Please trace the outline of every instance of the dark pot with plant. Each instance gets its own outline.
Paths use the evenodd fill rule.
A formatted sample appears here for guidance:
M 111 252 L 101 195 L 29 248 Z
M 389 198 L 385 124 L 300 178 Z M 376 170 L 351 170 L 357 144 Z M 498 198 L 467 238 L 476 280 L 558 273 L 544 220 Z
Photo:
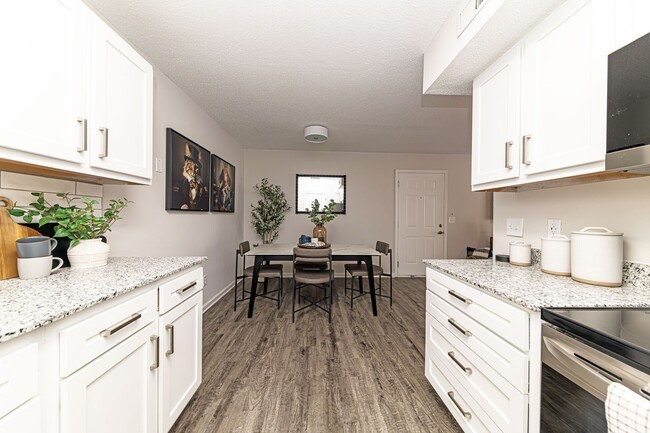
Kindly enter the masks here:
M 310 208 L 305 209 L 309 214 L 310 221 L 315 224 L 313 231 L 313 237 L 317 238 L 322 242 L 327 243 L 327 231 L 324 225 L 334 220 L 337 215 L 333 213 L 333 209 L 337 206 L 333 199 L 326 205 L 321 208 L 319 202 L 316 198 L 312 203 Z
M 72 268 L 92 268 L 106 265 L 110 249 L 109 245 L 102 242 L 102 236 L 111 230 L 111 226 L 120 219 L 119 214 L 131 202 L 124 198 L 110 200 L 108 206 L 103 212 L 96 215 L 94 207 L 100 203 L 96 200 L 87 198 L 71 197 L 68 193 L 56 195 L 65 201 L 66 205 L 52 204 L 47 201 L 42 192 L 34 192 L 31 194 L 37 198 L 36 202 L 30 204 L 31 209 L 22 209 L 15 207 L 8 212 L 13 216 L 22 217 L 25 222 L 32 223 L 35 217 L 40 217 L 39 226 L 51 223 L 57 224 L 54 228 L 54 237 L 66 237 L 70 239 L 70 244 L 67 254 Z M 81 201 L 82 206 L 76 206 L 75 201 Z

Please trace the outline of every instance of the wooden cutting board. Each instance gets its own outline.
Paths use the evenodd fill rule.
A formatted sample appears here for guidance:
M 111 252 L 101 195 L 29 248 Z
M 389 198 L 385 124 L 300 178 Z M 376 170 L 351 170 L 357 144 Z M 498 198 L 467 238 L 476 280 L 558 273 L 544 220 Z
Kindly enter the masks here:
M 18 276 L 17 267 L 17 254 L 15 244 L 15 240 L 30 236 L 40 236 L 41 234 L 35 230 L 21 225 L 14 222 L 8 212 L 6 208 L 13 208 L 13 201 L 5 197 L 0 196 L 0 280 L 17 277 Z

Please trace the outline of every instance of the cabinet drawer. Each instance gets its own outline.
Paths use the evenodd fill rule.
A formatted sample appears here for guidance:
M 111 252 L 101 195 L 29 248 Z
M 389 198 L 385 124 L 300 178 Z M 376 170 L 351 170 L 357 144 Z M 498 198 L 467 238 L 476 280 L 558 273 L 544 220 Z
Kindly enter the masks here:
M 427 312 L 441 324 L 443 328 L 456 337 L 459 343 L 465 345 L 522 393 L 528 394 L 528 356 L 487 329 L 431 292 L 427 290 Z M 465 331 L 464 335 L 461 329 Z
M 529 313 L 470 286 L 434 270 L 427 268 L 427 289 L 431 291 L 447 302 L 474 319 L 481 324 L 523 351 L 529 351 Z
M 60 347 L 61 357 L 60 372 L 62 377 L 66 377 L 78 369 L 127 338 L 157 318 L 157 291 L 153 289 L 143 294 L 122 303 L 116 306 L 75 324 L 60 331 Z
M 0 432 L 5 433 L 39 433 L 43 431 L 42 418 L 42 406 L 40 397 L 33 399 L 7 415 L 3 418 L 0 418 Z
M 38 343 L 34 343 L 10 353 L 0 358 L 0 418 L 6 415 L 13 410 L 30 399 L 38 393 Z
M 499 429 L 470 395 L 467 391 L 456 383 L 453 377 L 444 366 L 439 364 L 432 352 L 432 348 L 427 345 L 425 356 L 425 375 L 439 396 L 461 427 L 464 432 L 469 433 L 500 433 Z
M 159 289 L 160 303 L 160 314 L 167 312 L 203 288 L 203 268 L 201 267 L 177 277 L 161 285 Z
M 528 400 L 527 396 L 521 393 L 479 357 L 462 343 L 427 312 L 426 317 L 426 346 L 431 347 L 437 363 L 445 366 L 462 386 L 466 389 L 503 432 L 524 432 L 527 424 L 527 411 Z

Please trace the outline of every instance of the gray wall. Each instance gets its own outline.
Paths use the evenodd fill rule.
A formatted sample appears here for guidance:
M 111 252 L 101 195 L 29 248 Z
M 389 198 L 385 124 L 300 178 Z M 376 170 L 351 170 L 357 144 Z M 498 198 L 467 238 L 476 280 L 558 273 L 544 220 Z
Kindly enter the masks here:
M 204 303 L 208 303 L 222 293 L 233 282 L 234 264 L 234 251 L 241 237 L 242 231 L 243 203 L 242 184 L 244 169 L 243 148 L 194 102 L 160 71 L 155 70 L 154 85 L 154 157 L 162 159 L 165 168 L 166 128 L 171 127 L 236 166 L 236 201 L 234 214 L 220 213 L 165 211 L 165 174 L 153 172 L 153 186 L 104 186 L 105 203 L 111 198 L 124 196 L 135 202 L 123 213 L 124 220 L 118 222 L 109 236 L 112 256 L 159 256 L 204 255 L 209 259 L 205 268 L 208 278 L 208 283 L 204 295 Z

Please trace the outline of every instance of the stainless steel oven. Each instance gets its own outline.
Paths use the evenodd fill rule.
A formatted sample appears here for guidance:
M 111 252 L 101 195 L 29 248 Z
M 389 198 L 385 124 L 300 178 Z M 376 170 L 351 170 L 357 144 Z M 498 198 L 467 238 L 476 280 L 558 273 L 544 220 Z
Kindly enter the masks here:
M 565 310 L 558 312 L 543 311 L 542 351 L 541 433 L 606 433 L 605 401 L 609 384 L 617 381 L 650 400 L 650 370 L 645 362 L 645 355 L 650 355 L 648 350 L 620 337 L 637 330 L 650 335 L 650 316 L 646 311 L 628 310 L 635 313 L 630 319 L 621 310 Z M 598 322 L 596 327 L 590 320 Z

